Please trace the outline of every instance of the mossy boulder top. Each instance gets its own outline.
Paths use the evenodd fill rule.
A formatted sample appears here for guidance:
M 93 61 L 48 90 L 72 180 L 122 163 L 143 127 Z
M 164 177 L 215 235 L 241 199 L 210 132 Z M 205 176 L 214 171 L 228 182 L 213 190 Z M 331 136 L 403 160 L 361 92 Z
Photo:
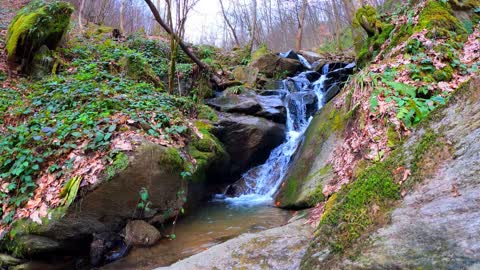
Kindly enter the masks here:
M 59 43 L 63 35 L 66 31 L 70 22 L 70 17 L 74 10 L 73 6 L 67 2 L 57 1 L 50 2 L 38 1 L 33 1 L 19 11 L 11 23 L 8 30 L 6 48 L 9 62 L 16 62 L 25 58 L 28 62 L 34 57 L 35 53 L 41 46 L 45 45 L 50 49 L 55 49 Z

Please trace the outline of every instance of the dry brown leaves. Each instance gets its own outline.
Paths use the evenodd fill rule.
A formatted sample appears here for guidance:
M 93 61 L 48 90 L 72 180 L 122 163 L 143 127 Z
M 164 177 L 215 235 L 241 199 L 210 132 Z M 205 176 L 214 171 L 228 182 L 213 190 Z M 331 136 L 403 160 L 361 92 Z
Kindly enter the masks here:
M 391 150 L 387 144 L 387 135 L 388 125 L 393 124 L 397 133 L 403 137 L 408 137 L 411 133 L 396 116 L 396 107 L 393 101 L 387 102 L 382 95 L 378 96 L 378 108 L 375 113 L 370 110 L 369 101 L 373 88 L 368 76 L 362 76 L 365 80 L 360 82 L 357 77 L 346 87 L 354 89 L 351 104 L 345 104 L 347 91 L 333 103 L 338 108 L 354 104 L 359 105 L 360 111 L 360 116 L 344 136 L 343 143 L 336 148 L 331 155 L 329 162 L 333 167 L 336 176 L 324 187 L 323 193 L 327 197 L 341 189 L 342 186 L 352 181 L 354 170 L 359 160 L 363 159 L 370 160 L 381 160 L 387 157 Z M 403 53 L 406 47 L 406 41 L 394 48 L 386 55 L 378 57 L 367 70 L 362 71 L 364 75 L 370 73 L 382 74 L 388 67 L 399 71 L 394 81 L 418 87 L 425 87 L 431 91 L 440 91 L 440 95 L 447 96 L 471 77 L 472 73 L 463 74 L 457 69 L 453 75 L 453 79 L 449 82 L 429 83 L 413 81 L 407 68 L 402 68 L 412 63 L 412 59 Z M 446 41 L 441 39 L 433 40 L 426 37 L 429 31 L 426 30 L 413 34 L 411 38 L 418 40 L 427 48 L 426 55 L 431 59 L 435 68 L 440 69 L 447 65 L 443 56 L 432 48 Z M 462 51 L 460 61 L 469 67 L 480 60 L 480 31 L 477 27 L 472 35 L 470 35 Z M 410 169 L 402 168 L 401 174 L 398 178 L 398 183 L 403 183 L 410 175 Z M 417 13 L 425 3 L 423 2 L 416 8 Z M 397 22 L 402 23 L 403 18 Z
M 37 187 L 32 198 L 25 205 L 17 209 L 13 219 L 23 219 L 28 218 L 37 223 L 42 223 L 42 218 L 46 217 L 48 213 L 48 209 L 52 209 L 62 205 L 64 201 L 60 196 L 61 191 L 66 182 L 75 176 L 82 176 L 81 187 L 93 187 L 99 183 L 100 177 L 105 169 L 110 165 L 105 157 L 109 151 L 95 151 L 87 154 L 83 149 L 89 144 L 88 138 L 78 143 L 78 147 L 61 158 L 50 161 L 42 167 L 48 168 L 55 163 L 61 165 L 61 171 L 68 172 L 59 177 L 51 173 L 46 169 L 41 172 L 36 182 Z M 118 114 L 111 117 L 121 126 L 124 131 L 115 133 L 110 144 L 110 150 L 117 151 L 130 152 L 134 150 L 145 141 L 165 146 L 179 148 L 185 145 L 186 138 L 179 136 L 174 136 L 172 141 L 168 139 L 165 135 L 158 138 L 148 135 L 140 128 L 133 127 L 136 123 L 124 115 Z M 4 217 L 15 209 L 4 204 L 2 207 Z M 0 225 L 0 237 L 9 229 L 6 225 Z M 6 191 L 9 183 L 1 182 L 0 190 Z M 67 170 L 66 165 L 67 161 L 73 162 L 73 166 Z M 197 129 L 193 130 L 199 137 L 201 134 Z M 189 128 L 195 128 L 191 123 Z
M 305 224 L 309 224 L 310 225 L 314 228 L 317 228 L 319 224 L 325 210 L 325 202 L 320 202 L 322 203 L 317 204 L 310 212 L 309 216 Z

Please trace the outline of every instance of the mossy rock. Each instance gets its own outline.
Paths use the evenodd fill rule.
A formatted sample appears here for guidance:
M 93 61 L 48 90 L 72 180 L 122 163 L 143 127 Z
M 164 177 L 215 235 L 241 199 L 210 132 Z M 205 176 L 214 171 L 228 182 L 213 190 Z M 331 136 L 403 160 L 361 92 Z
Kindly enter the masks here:
M 38 255 L 47 252 L 54 252 L 73 249 L 88 249 L 89 240 L 93 233 L 112 232 L 118 232 L 123 228 L 127 220 L 134 218 L 149 219 L 153 222 L 162 221 L 173 217 L 185 203 L 181 195 L 186 191 L 187 183 L 182 179 L 181 174 L 185 169 L 185 163 L 178 150 L 174 148 L 169 148 L 147 142 L 145 142 L 129 155 L 120 152 L 114 158 L 113 164 L 107 169 L 99 183 L 93 190 L 80 190 L 76 199 L 60 207 L 49 210 L 48 215 L 42 219 L 42 225 L 29 220 L 19 220 L 15 221 L 8 235 L 1 242 L 3 248 L 21 257 Z M 43 237 L 39 240 L 50 239 L 51 244 L 55 242 L 59 244 L 32 249 L 25 244 L 32 239 L 31 235 Z M 149 210 L 142 211 L 138 206 L 140 199 L 140 191 L 145 188 L 148 192 Z
M 12 62 L 23 62 L 24 65 L 28 65 L 31 61 L 39 48 L 44 45 L 51 50 L 56 49 L 64 34 L 67 30 L 70 22 L 70 17 L 74 10 L 72 5 L 66 2 L 58 1 L 48 2 L 39 0 L 32 2 L 20 10 L 14 18 L 11 23 L 8 30 L 6 42 L 6 47 L 8 60 Z
M 341 140 L 344 129 L 348 120 L 352 115 L 346 112 L 346 109 L 336 109 L 330 101 L 313 119 L 305 134 L 305 138 L 288 171 L 285 182 L 282 186 L 276 198 L 277 204 L 281 207 L 285 208 L 298 209 L 312 207 L 323 200 L 322 190 L 324 185 L 333 177 L 333 167 L 327 163 L 330 153 Z
M 195 159 L 196 165 L 191 176 L 187 179 L 193 183 L 205 183 L 205 182 L 210 174 L 216 174 L 211 171 L 221 171 L 223 167 L 227 166 L 230 158 L 223 145 L 215 136 L 210 133 L 212 126 L 204 121 L 196 121 L 195 125 L 202 135 L 202 138 L 195 138 L 188 146 L 188 152 L 191 157 Z
M 260 57 L 269 53 L 271 53 L 271 51 L 270 51 L 265 43 L 263 43 L 259 48 L 252 53 L 252 58 L 251 56 L 252 61 L 254 61 L 260 58 Z
M 429 34 L 437 38 L 454 38 L 457 36 L 464 36 L 463 39 L 466 39 L 466 35 L 467 31 L 461 22 L 454 16 L 453 11 L 451 7 L 448 3 L 442 3 L 441 1 L 431 0 L 427 2 L 425 8 L 421 12 L 419 16 L 419 20 L 418 24 L 414 27 L 414 32 L 419 32 L 425 29 L 429 30 Z
M 198 119 L 207 120 L 214 122 L 218 120 L 218 116 L 216 112 L 210 107 L 206 105 L 200 105 L 199 107 L 198 105 L 197 111 L 198 115 L 197 116 Z

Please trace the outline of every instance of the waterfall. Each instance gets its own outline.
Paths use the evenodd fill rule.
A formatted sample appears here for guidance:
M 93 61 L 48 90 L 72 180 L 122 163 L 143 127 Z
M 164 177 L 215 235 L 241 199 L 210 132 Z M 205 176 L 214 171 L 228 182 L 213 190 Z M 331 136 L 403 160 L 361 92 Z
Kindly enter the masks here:
M 306 78 L 307 71 L 295 77 L 287 79 L 283 81 L 283 89 L 278 89 L 287 93 L 284 99 L 284 105 L 287 109 L 286 134 L 286 138 L 285 142 L 273 150 L 265 163 L 249 170 L 241 177 L 247 186 L 247 191 L 242 195 L 232 198 L 226 198 L 227 201 L 235 203 L 254 203 L 270 201 L 280 186 L 287 173 L 290 161 L 292 157 L 295 153 L 311 121 L 313 114 L 322 108 L 323 104 L 324 86 L 326 75 L 322 75 L 318 80 L 312 83 Z M 316 98 L 316 110 L 312 112 L 308 113 L 306 99 L 308 94 L 313 94 Z M 294 89 L 290 89 L 287 85 L 287 81 L 293 81 L 295 85 Z

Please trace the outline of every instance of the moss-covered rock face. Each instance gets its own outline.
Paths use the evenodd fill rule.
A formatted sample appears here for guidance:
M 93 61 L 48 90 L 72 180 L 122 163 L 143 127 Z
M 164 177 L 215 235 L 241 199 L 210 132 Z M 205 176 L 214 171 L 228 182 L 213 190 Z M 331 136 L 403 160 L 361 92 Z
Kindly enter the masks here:
M 456 36 L 464 36 L 463 39 L 467 39 L 465 35 L 467 32 L 463 25 L 460 22 L 453 14 L 452 9 L 448 3 L 442 3 L 442 1 L 437 1 L 429 0 L 419 16 L 419 23 L 415 26 L 414 31 L 417 32 L 421 31 L 425 29 L 429 30 L 429 35 L 442 38 L 456 38 Z
M 357 28 L 356 34 L 354 38 L 355 40 L 355 47 L 357 55 L 357 61 L 359 65 L 364 65 L 370 58 L 378 53 L 382 46 L 389 37 L 395 26 L 381 21 L 378 16 L 377 11 L 372 6 L 368 5 L 367 6 L 360 8 L 357 12 L 353 23 L 355 28 Z M 365 42 L 362 42 L 362 34 L 357 29 L 361 27 L 367 34 L 367 38 Z
M 204 121 L 197 121 L 195 125 L 202 135 L 202 138 L 196 138 L 188 145 L 188 152 L 191 157 L 195 159 L 196 163 L 193 169 L 193 173 L 189 180 L 194 183 L 205 183 L 207 176 L 221 175 L 223 168 L 227 167 L 230 160 L 230 157 L 219 140 L 215 136 L 210 133 L 212 126 Z
M 341 141 L 342 135 L 348 116 L 344 109 L 337 110 L 332 103 L 328 103 L 319 114 L 315 116 L 306 132 L 305 138 L 300 149 L 291 165 L 284 184 L 282 186 L 276 198 L 277 203 L 280 207 L 297 209 L 315 206 L 319 202 L 323 201 L 323 196 L 322 191 L 324 184 L 330 180 L 334 176 L 332 166 L 327 163 L 331 153 L 337 144 Z
M 71 4 L 60 1 L 47 2 L 38 0 L 32 2 L 28 5 L 19 11 L 9 26 L 6 43 L 6 48 L 8 56 L 8 60 L 12 62 L 18 62 L 23 59 L 28 64 L 32 59 L 39 48 L 43 45 L 45 45 L 52 50 L 56 48 L 69 25 L 70 17 L 74 10 Z M 28 70 L 28 65 L 24 69 Z
M 480 125 L 478 113 L 479 109 L 479 79 L 473 79 L 458 89 L 446 105 L 437 109 L 423 122 L 419 125 L 410 138 L 397 147 L 386 160 L 365 164 L 356 176 L 356 180 L 330 197 L 325 206 L 325 210 L 313 241 L 303 260 L 301 269 L 352 269 L 352 264 L 357 269 L 434 269 L 467 268 L 478 260 L 478 248 L 471 249 L 478 240 L 479 231 L 477 225 L 480 221 L 478 214 L 478 205 L 470 202 L 471 198 L 480 190 L 478 179 L 479 168 L 477 155 L 480 145 L 477 138 Z M 404 196 L 404 202 L 399 205 L 399 199 Z M 451 245 L 462 241 L 465 245 Z
M 54 252 L 58 249 L 75 249 L 88 248 L 88 240 L 93 233 L 112 232 L 118 232 L 125 224 L 128 219 L 135 218 L 147 219 L 153 222 L 161 222 L 176 215 L 185 202 L 185 194 L 187 190 L 187 184 L 180 174 L 185 170 L 185 163 L 178 150 L 144 142 L 133 155 L 117 154 L 110 168 L 107 168 L 103 181 L 94 190 L 89 192 L 82 190 L 76 200 L 64 206 L 51 210 L 48 216 L 42 219 L 42 224 L 37 224 L 30 220 L 19 220 L 14 223 L 11 231 L 2 244 L 6 249 L 19 256 L 32 256 L 48 252 Z M 144 189 L 148 192 L 148 210 L 137 207 L 141 199 L 139 192 Z M 43 247 L 29 248 L 28 242 L 39 240 L 31 235 L 39 236 L 43 240 L 53 244 Z M 83 244 L 87 246 L 77 246 Z

